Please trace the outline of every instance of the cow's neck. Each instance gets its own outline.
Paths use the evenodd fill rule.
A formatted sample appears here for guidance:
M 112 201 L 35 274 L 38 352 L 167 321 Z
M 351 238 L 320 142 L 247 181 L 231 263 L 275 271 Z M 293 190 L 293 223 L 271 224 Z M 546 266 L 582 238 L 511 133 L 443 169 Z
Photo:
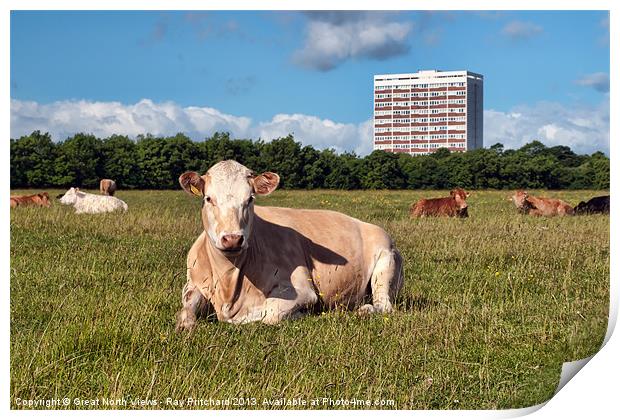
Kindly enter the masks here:
M 208 237 L 205 240 L 205 248 L 211 264 L 212 281 L 215 288 L 213 296 L 214 301 L 213 303 L 217 311 L 221 311 L 228 312 L 235 311 L 235 304 L 239 299 L 242 292 L 242 287 L 244 279 L 244 266 L 247 259 L 247 251 L 245 250 L 237 257 L 231 258 L 226 256 L 212 244 Z M 230 316 L 230 314 L 225 315 Z
M 539 208 L 539 206 L 541 202 L 541 200 L 533 196 L 529 196 L 529 194 L 525 201 L 526 205 L 530 205 L 529 206 L 528 210 L 534 208 Z

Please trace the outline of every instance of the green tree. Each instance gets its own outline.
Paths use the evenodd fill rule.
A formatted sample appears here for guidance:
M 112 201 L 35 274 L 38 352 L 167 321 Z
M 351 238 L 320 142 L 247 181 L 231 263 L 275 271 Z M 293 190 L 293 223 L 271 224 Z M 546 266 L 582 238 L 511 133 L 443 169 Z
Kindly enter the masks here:
M 11 139 L 10 144 L 10 180 L 11 188 L 30 187 L 44 187 L 54 185 L 54 177 L 55 173 L 54 162 L 57 155 L 57 147 L 52 141 L 51 136 L 47 133 L 43 134 L 39 131 L 35 131 L 27 136 L 23 136 L 16 140 Z
M 103 161 L 101 158 L 101 149 L 102 141 L 91 134 L 78 133 L 59 144 L 59 159 L 56 160 L 56 173 L 58 185 L 69 186 L 69 185 L 88 188 L 98 188 L 103 172 Z
M 155 189 L 161 189 L 178 188 L 178 177 L 184 172 L 191 168 L 197 168 L 201 165 L 197 157 L 199 156 L 197 144 L 191 141 L 188 137 L 183 134 L 177 134 L 176 136 L 165 138 L 148 136 L 139 138 L 136 146 L 137 158 L 137 163 L 143 178 L 141 187 Z
M 285 137 L 276 139 L 261 145 L 259 166 L 261 171 L 267 170 L 278 173 L 280 177 L 280 188 L 298 188 L 302 182 L 302 174 L 303 168 L 301 156 L 301 143 L 295 142 L 292 134 Z
M 361 188 L 360 173 L 362 165 L 362 159 L 358 158 L 354 153 L 344 153 L 337 155 L 331 151 L 328 153 L 322 153 L 322 159 L 331 162 L 330 167 L 330 172 L 326 175 L 324 184 L 325 188 L 336 189 L 352 190 Z
M 103 172 L 102 177 L 115 180 L 119 188 L 139 188 L 143 183 L 142 175 L 138 164 L 138 157 L 136 149 L 136 143 L 126 136 L 114 135 L 104 140 L 101 148 L 103 163 Z
M 351 153 L 337 153 L 329 149 L 320 151 L 311 146 L 302 146 L 291 135 L 268 142 L 245 139 L 231 139 L 229 133 L 217 133 L 201 142 L 195 142 L 182 133 L 169 137 L 138 136 L 135 142 L 127 137 L 114 135 L 102 140 L 92 135 L 79 133 L 57 144 L 53 142 L 49 134 L 36 131 L 29 135 L 10 140 L 10 165 L 11 187 L 78 186 L 96 188 L 100 178 L 113 178 L 124 188 L 144 188 L 155 189 L 178 188 L 177 179 L 183 171 L 194 170 L 204 173 L 215 163 L 227 159 L 234 159 L 256 172 L 273 171 L 281 175 L 281 188 L 332 188 L 343 189 L 382 188 L 445 189 L 460 187 L 470 189 L 561 188 L 609 188 L 610 159 L 600 152 L 590 155 L 578 155 L 566 146 L 547 147 L 539 141 L 533 141 L 516 150 L 507 150 L 499 143 L 487 148 L 461 153 L 451 153 L 446 149 L 439 149 L 431 155 L 413 156 L 376 151 L 363 158 Z
M 402 188 L 406 185 L 405 176 L 398 164 L 398 155 L 379 150 L 376 150 L 363 159 L 361 181 L 362 188 L 369 189 L 395 189 Z

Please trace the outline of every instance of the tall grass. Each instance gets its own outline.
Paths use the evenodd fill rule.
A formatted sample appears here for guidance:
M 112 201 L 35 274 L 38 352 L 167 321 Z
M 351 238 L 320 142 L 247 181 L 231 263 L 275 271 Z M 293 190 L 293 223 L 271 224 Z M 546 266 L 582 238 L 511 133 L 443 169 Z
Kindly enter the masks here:
M 74 404 L 74 399 L 100 399 L 97 408 L 136 407 L 133 398 L 156 400 L 159 408 L 173 408 L 165 400 L 255 398 L 227 402 L 250 402 L 250 408 L 280 408 L 278 398 L 301 398 L 309 402 L 315 398 L 393 400 L 392 409 L 517 408 L 540 403 L 553 396 L 562 362 L 591 356 L 600 346 L 606 330 L 609 298 L 609 217 L 600 215 L 559 218 L 535 218 L 517 214 L 505 192 L 476 191 L 469 197 L 469 219 L 409 219 L 408 205 L 419 198 L 446 195 L 437 191 L 280 191 L 259 200 L 258 205 L 334 209 L 383 227 L 393 236 L 405 259 L 405 283 L 394 314 L 363 317 L 351 312 L 328 312 L 268 327 L 259 323 L 237 326 L 203 320 L 192 335 L 174 333 L 174 315 L 180 307 L 180 293 L 185 281 L 185 256 L 200 231 L 199 202 L 179 191 L 120 191 L 116 194 L 130 205 L 128 214 L 77 215 L 57 202 L 49 209 L 23 208 L 11 209 L 11 407 L 20 409 L 22 400 L 69 398 L 70 404 L 61 408 L 89 407 Z M 531 192 L 565 199 L 574 205 L 600 191 Z M 128 400 L 122 407 L 103 405 L 103 398 Z M 183 408 L 210 408 L 203 404 Z M 335 408 L 326 403 L 316 408 Z

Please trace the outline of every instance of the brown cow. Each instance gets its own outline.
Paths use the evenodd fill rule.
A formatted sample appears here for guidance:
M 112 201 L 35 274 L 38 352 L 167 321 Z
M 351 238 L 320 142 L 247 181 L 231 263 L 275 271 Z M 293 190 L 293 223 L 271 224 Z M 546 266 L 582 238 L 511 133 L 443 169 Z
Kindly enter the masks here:
M 177 317 L 177 330 L 192 330 L 198 317 L 214 312 L 219 320 L 236 324 L 259 321 L 270 324 L 304 315 L 319 305 L 328 308 L 358 308 L 363 313 L 392 312 L 392 304 L 403 283 L 403 264 L 401 256 L 389 235 L 381 228 L 334 211 L 263 207 L 254 204 L 255 196 L 269 194 L 277 188 L 280 178 L 273 172 L 256 174 L 237 162 L 229 160 L 218 163 L 201 176 L 193 171 L 180 175 L 179 181 L 184 190 L 202 201 L 202 225 L 204 229 L 189 251 L 187 258 L 187 282 L 182 291 L 182 308 Z
M 110 179 L 102 179 L 100 182 L 100 192 L 102 195 L 106 195 L 113 196 L 117 188 L 115 181 Z
M 574 213 L 573 207 L 561 200 L 533 196 L 522 190 L 517 190 L 511 198 L 516 207 L 518 208 L 520 213 L 537 216 L 557 216 L 573 215 Z
M 430 199 L 421 199 L 410 207 L 410 217 L 437 216 L 462 217 L 468 217 L 468 207 L 465 200 L 470 194 L 466 192 L 461 188 L 456 188 L 450 192 L 451 197 L 447 197 Z
M 20 206 L 29 206 L 31 205 L 43 207 L 49 207 L 51 204 L 49 200 L 49 195 L 46 191 L 41 193 L 31 195 L 11 196 L 10 201 L 10 207 L 13 208 Z

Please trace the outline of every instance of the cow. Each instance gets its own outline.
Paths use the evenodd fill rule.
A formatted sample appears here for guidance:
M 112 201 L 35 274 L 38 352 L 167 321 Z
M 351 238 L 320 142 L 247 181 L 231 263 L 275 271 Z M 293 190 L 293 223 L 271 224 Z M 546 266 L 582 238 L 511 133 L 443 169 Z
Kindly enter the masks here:
M 273 172 L 256 174 L 236 161 L 228 160 L 217 163 L 201 176 L 195 172 L 185 172 L 178 179 L 184 191 L 202 200 L 201 214 L 203 231 L 193 244 L 187 256 L 187 281 L 181 293 L 182 308 L 177 314 L 177 331 L 192 330 L 195 326 L 197 318 L 215 313 L 219 321 L 240 324 L 258 321 L 273 325 L 285 319 L 294 319 L 321 309 L 357 309 L 362 314 L 391 312 L 395 298 L 403 284 L 403 260 L 392 239 L 382 228 L 334 211 L 255 206 L 255 197 L 270 195 L 277 187 L 281 178 Z
M 112 212 L 118 210 L 127 211 L 128 207 L 126 203 L 116 197 L 99 195 L 82 192 L 77 188 L 71 187 L 60 199 L 60 203 L 67 205 L 73 205 L 75 209 L 76 214 L 88 213 L 90 214 Z
M 100 193 L 103 195 L 109 196 L 113 196 L 117 188 L 115 181 L 110 179 L 103 179 L 101 180 L 100 181 Z
M 461 188 L 456 188 L 450 192 L 450 197 L 437 198 L 431 199 L 421 199 L 410 206 L 410 216 L 413 217 L 438 216 L 461 217 L 468 217 L 468 206 L 465 200 L 470 194 L 466 192 Z
M 31 206 L 29 205 L 44 207 L 50 207 L 51 203 L 49 199 L 49 194 L 46 192 L 31 195 L 11 196 L 10 199 L 10 207 L 13 208 L 20 206 Z
M 586 214 L 609 214 L 610 210 L 610 195 L 605 195 L 592 198 L 586 202 L 580 202 L 574 209 L 575 214 L 581 215 Z
M 573 215 L 574 213 L 572 206 L 565 202 L 559 199 L 553 199 L 533 196 L 522 190 L 517 190 L 511 198 L 513 202 L 518 209 L 520 213 L 537 216 L 560 216 Z

